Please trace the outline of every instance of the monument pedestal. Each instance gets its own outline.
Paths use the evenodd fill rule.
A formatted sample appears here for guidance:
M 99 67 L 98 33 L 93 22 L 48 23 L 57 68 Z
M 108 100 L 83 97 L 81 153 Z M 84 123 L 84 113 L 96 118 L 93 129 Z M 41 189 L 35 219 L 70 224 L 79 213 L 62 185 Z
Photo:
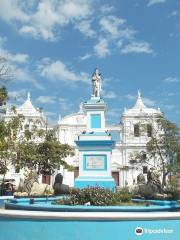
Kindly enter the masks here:
M 75 187 L 78 188 L 83 189 L 81 188 L 93 187 L 97 187 L 109 189 L 113 191 L 115 190 L 115 185 L 116 187 L 114 179 L 111 177 L 103 177 L 105 178 L 99 177 L 78 177 L 75 181 Z
M 91 99 L 83 104 L 83 109 L 87 116 L 87 132 L 83 132 L 78 138 L 78 141 L 75 141 L 79 151 L 79 177 L 75 179 L 75 187 L 79 188 L 94 187 L 101 187 L 110 189 L 114 192 L 116 184 L 114 180 L 111 175 L 111 154 L 114 147 L 115 142 L 113 141 L 109 132 L 105 130 L 105 122 L 104 113 L 106 109 L 106 105 L 102 99 L 95 97 L 91 97 Z

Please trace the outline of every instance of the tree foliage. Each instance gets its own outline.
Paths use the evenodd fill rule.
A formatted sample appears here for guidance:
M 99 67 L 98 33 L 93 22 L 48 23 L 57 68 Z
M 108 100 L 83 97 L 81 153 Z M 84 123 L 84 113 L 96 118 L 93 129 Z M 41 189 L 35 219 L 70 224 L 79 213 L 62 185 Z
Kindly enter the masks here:
M 17 115 L 7 122 L 0 121 L 0 170 L 1 174 L 5 174 L 8 170 L 8 165 L 9 163 L 17 169 L 23 169 L 23 168 L 36 170 L 38 174 L 53 174 L 54 170 L 62 166 L 66 169 L 73 170 L 73 167 L 66 162 L 65 159 L 68 156 L 72 156 L 74 153 L 74 149 L 67 144 L 62 144 L 56 139 L 51 131 L 46 131 L 42 129 L 41 130 L 37 129 L 29 130 L 25 130 L 23 134 L 19 134 L 24 120 L 24 116 Z M 41 137 L 41 141 L 35 142 L 36 137 Z
M 5 104 L 6 104 L 6 103 L 8 99 L 8 95 L 6 87 L 2 86 L 4 87 L 0 87 L 0 106 L 1 106 Z
M 130 156 L 130 163 L 136 164 L 136 166 L 140 166 L 144 163 L 150 166 L 156 167 L 156 168 L 162 175 L 162 187 L 164 187 L 166 183 L 166 178 L 169 173 L 176 174 L 179 172 L 180 168 L 180 132 L 178 127 L 173 123 L 169 121 L 165 118 L 161 116 L 157 118 L 156 122 L 156 126 L 157 127 L 153 128 L 153 133 L 150 139 L 147 143 L 146 145 L 146 149 L 143 151 L 135 153 Z M 153 164 L 151 160 L 153 160 Z
M 19 132 L 22 121 L 22 117 L 16 116 L 9 120 L 11 121 L 6 122 L 3 120 L 0 121 L 0 173 L 5 175 L 8 170 L 8 167 L 9 163 L 12 163 L 12 161 L 16 155 L 16 151 L 18 143 L 17 140 L 18 134 L 18 130 Z
M 49 133 L 47 135 L 43 141 L 39 143 L 38 144 L 32 141 L 26 141 L 26 140 L 20 143 L 19 143 L 17 151 L 17 157 L 13 160 L 15 166 L 21 168 L 27 168 L 32 170 L 36 170 L 38 174 L 41 174 L 52 175 L 55 169 L 57 169 L 61 166 L 62 166 L 66 169 L 70 170 L 74 169 L 64 160 L 68 156 L 72 156 L 74 153 L 74 149 L 70 146 L 66 144 L 61 144 L 53 137 L 49 137 Z

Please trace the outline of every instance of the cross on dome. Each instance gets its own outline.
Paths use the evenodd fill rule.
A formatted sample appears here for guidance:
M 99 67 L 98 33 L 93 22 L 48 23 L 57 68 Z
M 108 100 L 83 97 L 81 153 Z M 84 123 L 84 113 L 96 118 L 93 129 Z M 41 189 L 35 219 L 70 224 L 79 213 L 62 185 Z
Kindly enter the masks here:
M 138 92 L 138 97 L 136 103 L 134 107 L 136 109 L 142 110 L 142 109 L 146 108 L 146 107 L 143 102 L 141 97 L 141 93 L 139 89 Z
M 27 93 L 27 100 L 31 101 L 30 100 L 31 96 L 29 90 Z
M 141 93 L 139 88 L 138 91 L 138 98 L 141 98 Z

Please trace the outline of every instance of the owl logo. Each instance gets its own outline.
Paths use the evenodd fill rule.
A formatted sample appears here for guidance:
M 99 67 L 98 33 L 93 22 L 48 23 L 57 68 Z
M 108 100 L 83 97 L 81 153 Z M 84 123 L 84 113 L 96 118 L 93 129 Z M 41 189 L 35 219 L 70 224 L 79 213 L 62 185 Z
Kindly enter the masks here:
M 143 229 L 141 227 L 137 227 L 135 230 L 135 234 L 139 236 L 143 234 Z

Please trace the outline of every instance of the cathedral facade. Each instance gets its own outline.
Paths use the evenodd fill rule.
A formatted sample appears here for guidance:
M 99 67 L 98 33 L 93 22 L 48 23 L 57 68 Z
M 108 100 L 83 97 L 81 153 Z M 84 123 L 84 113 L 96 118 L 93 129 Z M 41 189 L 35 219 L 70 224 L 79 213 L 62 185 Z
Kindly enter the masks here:
M 112 176 L 114 177 L 117 186 L 130 186 L 136 183 L 138 174 L 142 173 L 146 176 L 148 170 L 149 164 L 145 164 L 139 167 L 131 163 L 131 155 L 136 152 L 146 151 L 146 144 L 149 140 L 157 126 L 156 119 L 162 114 L 160 110 L 146 107 L 142 100 L 140 92 L 138 91 L 137 99 L 133 108 L 125 109 L 123 113 L 120 117 L 120 124 L 114 125 L 105 125 L 106 130 L 111 134 L 113 139 L 115 142 L 115 147 L 112 152 Z M 57 137 L 61 143 L 67 143 L 75 147 L 75 156 L 71 157 L 66 160 L 77 168 L 74 173 L 68 173 L 65 169 L 63 173 L 66 183 L 72 186 L 74 185 L 74 179 L 78 176 L 79 156 L 78 150 L 76 148 L 75 142 L 80 134 L 84 131 L 88 131 L 86 126 L 87 118 L 80 105 L 79 112 L 71 114 L 60 119 L 55 127 Z M 153 159 L 151 160 L 151 165 L 157 166 Z
M 142 173 L 146 176 L 149 166 L 147 163 L 137 167 L 133 162 L 131 157 L 133 153 L 143 151 L 146 149 L 146 144 L 150 139 L 156 126 L 156 119 L 162 114 L 160 110 L 147 107 L 143 102 L 140 91 L 138 91 L 137 98 L 134 107 L 127 109 L 125 107 L 124 111 L 120 117 L 120 123 L 116 125 L 111 125 L 105 124 L 105 131 L 110 134 L 115 142 L 115 146 L 112 151 L 111 162 L 111 173 L 116 183 L 116 185 L 121 187 L 130 186 L 136 183 L 138 174 Z M 57 138 L 62 144 L 67 143 L 75 148 L 75 155 L 66 159 L 67 162 L 75 167 L 75 172 L 69 172 L 62 168 L 55 171 L 55 174 L 62 172 L 64 179 L 64 183 L 74 187 L 75 180 L 79 174 L 79 152 L 75 143 L 83 132 L 88 132 L 87 125 L 87 113 L 85 113 L 81 103 L 79 112 L 68 115 L 58 120 L 57 124 L 53 127 Z M 31 130 L 36 127 L 39 129 L 46 129 L 46 119 L 42 112 L 34 107 L 31 102 L 30 95 L 29 93 L 24 104 L 16 109 L 16 113 L 24 116 L 24 125 L 23 123 L 21 134 L 27 129 Z M 101 79 L 99 74 L 97 77 L 97 84 L 95 81 L 95 77 L 93 74 L 92 81 L 93 90 L 92 94 L 96 95 L 102 99 L 101 92 Z M 12 168 L 7 175 L 8 178 L 15 178 L 17 183 L 22 173 L 18 173 Z M 15 113 L 11 110 L 7 110 L 4 116 L 5 121 L 7 121 L 16 114 Z M 48 183 L 54 183 L 54 176 L 51 176 L 51 179 L 48 179 Z M 151 161 L 151 165 L 157 166 L 153 158 Z M 33 139 L 37 142 L 41 139 Z M 46 176 L 42 176 L 42 181 L 44 178 Z M 98 74 L 98 72 L 94 73 Z

